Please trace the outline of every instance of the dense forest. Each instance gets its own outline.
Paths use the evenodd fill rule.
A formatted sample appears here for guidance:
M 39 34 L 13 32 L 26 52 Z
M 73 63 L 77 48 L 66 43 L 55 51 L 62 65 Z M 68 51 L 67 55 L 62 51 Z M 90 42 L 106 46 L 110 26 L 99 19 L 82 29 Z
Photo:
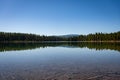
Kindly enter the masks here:
M 33 34 L 19 33 L 14 33 L 0 32 L 0 42 L 13 41 L 34 41 L 32 42 L 36 41 L 40 41 L 38 42 L 45 41 L 120 41 L 120 31 L 112 33 L 99 33 L 84 35 L 75 36 L 67 37 L 55 36 L 51 36 L 37 35 Z

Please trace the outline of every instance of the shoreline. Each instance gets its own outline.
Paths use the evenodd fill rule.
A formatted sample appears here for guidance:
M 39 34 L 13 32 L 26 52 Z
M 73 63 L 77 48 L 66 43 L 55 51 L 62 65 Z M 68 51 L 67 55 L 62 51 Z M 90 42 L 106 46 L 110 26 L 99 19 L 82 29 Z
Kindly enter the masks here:
M 95 43 L 120 43 L 120 41 L 0 41 L 0 43 L 65 43 L 66 42 L 71 43 L 75 42 L 73 43 L 77 43 L 81 42 L 82 44 L 82 42 Z

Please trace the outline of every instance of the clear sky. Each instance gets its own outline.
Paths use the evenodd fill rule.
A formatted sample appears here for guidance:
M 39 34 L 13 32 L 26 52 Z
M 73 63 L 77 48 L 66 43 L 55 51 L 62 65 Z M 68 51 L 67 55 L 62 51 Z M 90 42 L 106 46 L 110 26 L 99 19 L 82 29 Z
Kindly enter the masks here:
M 33 33 L 43 35 L 54 35 L 73 34 L 86 34 L 98 32 L 113 32 L 120 31 L 120 0 L 0 0 L 0 31 L 9 32 L 14 32 L 29 33 Z

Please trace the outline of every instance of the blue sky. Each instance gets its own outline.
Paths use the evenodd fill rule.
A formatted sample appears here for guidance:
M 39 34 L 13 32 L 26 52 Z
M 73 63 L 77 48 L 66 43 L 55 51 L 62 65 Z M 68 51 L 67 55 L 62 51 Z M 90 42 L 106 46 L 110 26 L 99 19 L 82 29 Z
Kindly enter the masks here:
M 9 32 L 14 32 L 29 33 L 33 33 L 43 35 L 54 35 L 73 34 L 86 34 L 98 32 L 113 32 L 120 31 L 120 0 L 0 0 L 0 31 Z

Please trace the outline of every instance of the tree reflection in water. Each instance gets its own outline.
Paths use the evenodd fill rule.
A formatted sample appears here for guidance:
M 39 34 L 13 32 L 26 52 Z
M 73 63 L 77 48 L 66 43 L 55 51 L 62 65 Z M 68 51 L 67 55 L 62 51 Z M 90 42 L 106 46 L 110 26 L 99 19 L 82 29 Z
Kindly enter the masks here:
M 5 51 L 12 51 L 21 50 L 25 50 L 39 48 L 55 47 L 70 47 L 68 48 L 73 47 L 71 48 L 75 47 L 80 48 L 85 48 L 86 47 L 90 49 L 102 50 L 107 49 L 113 50 L 120 51 L 120 43 L 113 42 L 115 43 L 109 42 L 110 43 L 103 42 L 99 43 L 101 42 L 43 42 L 41 43 L 0 43 L 0 52 Z

